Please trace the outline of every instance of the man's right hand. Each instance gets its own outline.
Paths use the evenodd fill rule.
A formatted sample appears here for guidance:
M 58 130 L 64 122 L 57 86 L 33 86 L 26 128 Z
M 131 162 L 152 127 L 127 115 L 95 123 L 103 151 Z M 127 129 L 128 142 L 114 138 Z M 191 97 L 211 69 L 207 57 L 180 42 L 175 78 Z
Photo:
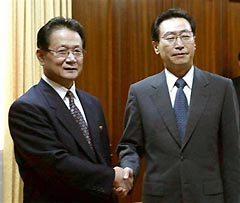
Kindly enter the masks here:
M 114 193 L 120 197 L 125 197 L 132 188 L 133 186 L 133 170 L 131 168 L 127 167 L 123 169 L 124 168 L 118 167 L 114 167 L 115 173 L 114 187 L 113 189 Z

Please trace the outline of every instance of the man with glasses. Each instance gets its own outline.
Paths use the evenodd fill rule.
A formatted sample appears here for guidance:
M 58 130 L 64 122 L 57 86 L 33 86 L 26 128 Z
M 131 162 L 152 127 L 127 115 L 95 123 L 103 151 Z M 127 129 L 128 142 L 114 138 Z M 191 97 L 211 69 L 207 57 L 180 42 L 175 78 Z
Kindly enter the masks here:
M 165 67 L 163 71 L 155 75 L 149 77 L 130 86 L 125 115 L 125 127 L 123 135 L 118 146 L 118 152 L 121 166 L 131 168 L 135 179 L 138 175 L 141 157 L 145 157 L 145 170 L 143 182 L 143 203 L 240 203 L 240 197 L 240 168 L 239 109 L 236 94 L 231 80 L 199 69 L 193 63 L 195 48 L 195 36 L 196 26 L 193 17 L 181 9 L 169 9 L 156 18 L 152 25 L 152 42 L 155 53 L 160 55 Z
M 43 74 L 39 83 L 33 87 L 13 103 L 9 111 L 9 127 L 14 143 L 15 157 L 19 167 L 20 174 L 24 183 L 24 203 L 111 203 L 116 202 L 115 193 L 121 196 L 128 192 L 132 185 L 132 181 L 123 175 L 128 170 L 117 167 L 113 169 L 111 165 L 109 143 L 105 121 L 102 109 L 100 103 L 97 98 L 75 87 L 75 80 L 82 71 L 85 43 L 85 38 L 84 31 L 80 23 L 72 19 L 57 17 L 52 19 L 39 30 L 37 38 L 37 50 L 36 54 L 40 64 L 43 68 Z M 116 191 L 112 188 L 121 188 Z

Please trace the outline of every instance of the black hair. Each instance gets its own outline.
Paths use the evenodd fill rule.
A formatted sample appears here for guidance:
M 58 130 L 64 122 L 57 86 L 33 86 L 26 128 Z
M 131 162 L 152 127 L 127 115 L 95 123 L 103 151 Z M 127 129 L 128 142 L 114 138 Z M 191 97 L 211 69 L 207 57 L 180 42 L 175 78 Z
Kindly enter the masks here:
M 195 35 L 196 29 L 196 24 L 194 18 L 185 11 L 179 8 L 172 8 L 165 11 L 158 16 L 153 22 L 151 28 L 151 34 L 152 40 L 158 42 L 159 40 L 159 34 L 160 30 L 159 29 L 159 25 L 164 21 L 173 18 L 182 18 L 186 19 L 189 23 L 191 27 L 193 34 L 194 35 Z
M 47 50 L 50 44 L 50 40 L 49 39 L 53 31 L 63 28 L 67 28 L 70 30 L 75 31 L 78 33 L 82 40 L 83 50 L 85 47 L 86 42 L 84 30 L 82 25 L 77 21 L 73 19 L 69 18 L 65 18 L 61 16 L 58 17 L 55 17 L 50 20 L 42 27 L 40 29 L 38 32 L 37 37 L 37 47 L 44 50 Z

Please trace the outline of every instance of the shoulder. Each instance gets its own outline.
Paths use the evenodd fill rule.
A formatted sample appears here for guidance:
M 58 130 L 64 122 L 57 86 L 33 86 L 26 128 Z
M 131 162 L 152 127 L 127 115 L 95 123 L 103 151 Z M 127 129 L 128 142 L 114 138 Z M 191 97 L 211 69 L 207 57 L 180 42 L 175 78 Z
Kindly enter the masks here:
M 15 107 L 19 109 L 24 108 L 31 108 L 35 109 L 38 108 L 45 109 L 49 109 L 50 106 L 56 106 L 63 101 L 61 99 L 55 90 L 50 86 L 46 83 L 42 81 L 41 80 L 38 84 L 34 85 L 22 95 L 14 101 L 11 107 Z
M 200 70 L 199 68 L 195 67 L 195 72 L 194 77 L 200 80 L 205 80 L 206 83 L 216 84 L 214 83 L 221 84 L 228 84 L 232 83 L 232 80 L 231 79 L 218 74 L 209 72 L 204 70 Z
M 43 97 L 43 95 L 39 94 L 39 92 L 37 89 L 36 85 L 32 87 L 28 90 L 28 91 L 14 101 L 11 105 L 9 109 L 9 120 L 10 118 L 15 119 L 22 119 L 22 117 L 30 119 L 36 118 L 43 114 L 46 116 L 49 108 L 49 105 Z
M 38 92 L 37 89 L 37 85 L 35 85 L 33 86 L 23 94 L 17 98 L 14 102 L 15 103 L 22 103 L 20 102 L 29 103 L 33 103 L 38 102 L 40 101 L 42 97 L 36 92 Z
M 130 85 L 130 88 L 145 89 L 145 88 L 149 89 L 148 88 L 153 86 L 157 86 L 163 82 L 165 81 L 165 75 L 163 70 L 162 72 L 149 76 L 145 78 Z

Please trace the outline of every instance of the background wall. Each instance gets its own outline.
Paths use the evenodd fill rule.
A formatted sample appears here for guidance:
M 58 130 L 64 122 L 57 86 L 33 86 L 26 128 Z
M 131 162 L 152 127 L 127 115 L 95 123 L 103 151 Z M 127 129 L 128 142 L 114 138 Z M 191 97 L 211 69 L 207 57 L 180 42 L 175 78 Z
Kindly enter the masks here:
M 240 76 L 240 68 L 237 67 L 237 55 L 240 50 L 240 39 L 239 35 L 240 31 L 240 0 L 138 0 L 73 0 L 73 17 L 81 22 L 85 28 L 87 36 L 87 53 L 84 60 L 84 69 L 77 82 L 77 86 L 95 95 L 101 100 L 108 124 L 113 156 L 113 165 L 117 164 L 116 150 L 116 146 L 122 134 L 123 128 L 123 119 L 128 90 L 130 84 L 143 78 L 156 73 L 163 69 L 162 63 L 159 57 L 154 53 L 151 42 L 150 31 L 151 24 L 155 17 L 165 10 L 171 7 L 180 7 L 186 10 L 195 17 L 197 24 L 196 40 L 197 48 L 195 55 L 195 64 L 202 69 L 228 77 L 233 77 Z M 132 195 L 120 201 L 122 203 L 128 203 L 141 200 L 141 185 L 143 169 Z

